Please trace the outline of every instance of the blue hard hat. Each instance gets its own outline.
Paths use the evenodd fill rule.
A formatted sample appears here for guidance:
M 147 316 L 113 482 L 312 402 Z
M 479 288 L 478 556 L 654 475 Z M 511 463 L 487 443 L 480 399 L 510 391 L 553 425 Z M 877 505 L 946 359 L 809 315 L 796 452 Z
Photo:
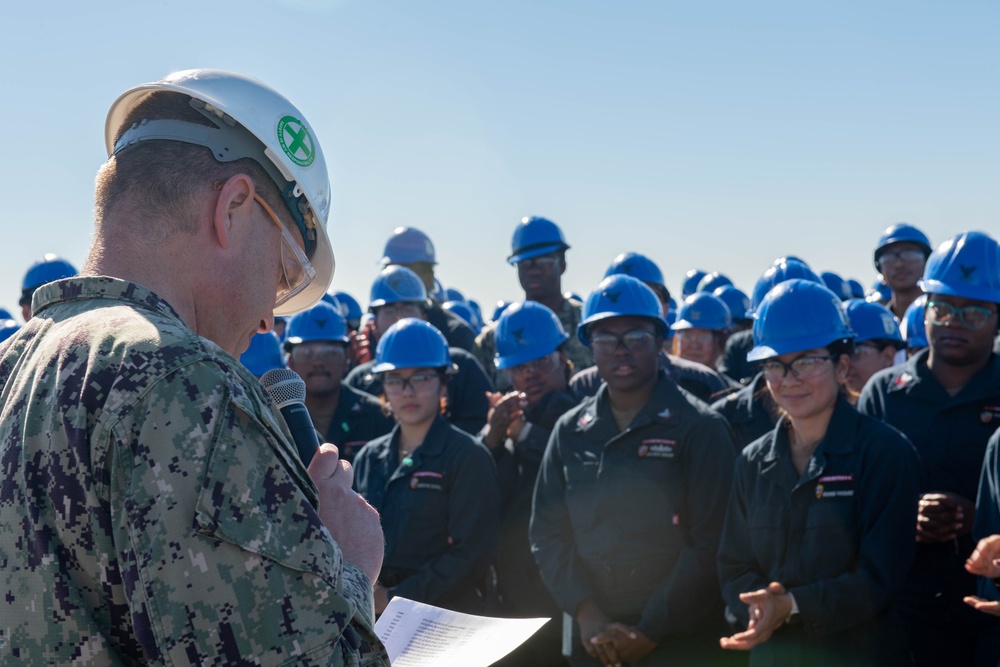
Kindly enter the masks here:
M 892 293 L 891 289 L 883 279 L 879 279 L 874 281 L 865 298 L 869 301 L 884 301 L 888 302 L 892 297 Z
M 1000 244 L 986 233 L 973 231 L 961 233 L 940 245 L 928 258 L 922 279 L 918 283 L 925 293 L 939 294 L 996 303 L 1000 304 Z
M 443 310 L 451 312 L 458 316 L 478 335 L 482 329 L 482 325 L 475 313 L 466 301 L 446 301 L 442 306 Z
M 52 253 L 46 253 L 42 259 L 31 265 L 24 277 L 22 284 L 22 291 L 31 291 L 45 284 L 77 275 L 77 269 L 66 260 Z
M 407 368 L 439 368 L 451 373 L 455 370 L 450 357 L 447 341 L 438 329 L 424 320 L 417 318 L 404 318 L 392 325 L 379 340 L 376 350 L 375 364 L 371 370 L 372 373 L 383 373 L 391 370 Z
M 512 302 L 508 302 L 503 300 L 499 300 L 496 304 L 491 319 L 492 322 L 496 322 L 504 311 L 512 305 Z
M 844 303 L 844 310 L 847 315 L 851 329 L 857 334 L 856 342 L 862 342 L 870 340 L 880 340 L 893 341 L 903 345 L 903 340 L 898 321 L 889 309 L 879 303 L 869 302 L 863 299 L 850 299 Z
M 407 264 L 422 262 L 436 263 L 434 246 L 429 237 L 419 229 L 408 227 L 397 227 L 385 245 L 382 258 L 380 261 L 382 265 Z
M 930 346 L 926 336 L 925 314 L 927 295 L 925 294 L 918 297 L 905 311 L 900 327 L 900 332 L 905 341 L 908 348 L 925 348 Z
M 744 321 L 753 318 L 749 313 L 751 305 L 749 297 L 743 292 L 733 285 L 725 285 L 715 290 L 713 294 L 724 302 L 727 306 L 732 316 L 732 321 Z
M 578 339 L 589 348 L 589 328 L 593 323 L 609 318 L 626 316 L 641 317 L 653 320 L 659 328 L 661 336 L 667 336 L 667 325 L 662 315 L 661 303 L 651 288 L 638 279 L 622 274 L 617 274 L 604 279 L 589 296 L 583 308 L 582 320 L 577 329 Z
M 698 285 L 703 278 L 708 274 L 707 272 L 699 269 L 690 269 L 685 275 L 685 277 L 682 283 L 681 294 L 681 298 L 684 299 L 698 291 Z
M 677 315 L 677 320 L 671 327 L 675 332 L 686 329 L 697 328 L 719 331 L 727 331 L 731 329 L 732 321 L 731 313 L 725 302 L 720 298 L 708 292 L 698 292 L 686 298 Z
M 427 294 L 423 282 L 417 274 L 405 267 L 398 265 L 393 265 L 383 269 L 373 283 L 370 294 L 369 309 L 374 309 L 387 304 L 406 302 L 427 304 Z
M 910 224 L 901 222 L 890 226 L 883 232 L 879 239 L 874 252 L 874 260 L 875 268 L 879 270 L 879 259 L 889 245 L 902 242 L 909 242 L 920 246 L 926 256 L 930 255 L 932 250 L 928 237 L 918 229 Z
M 513 265 L 523 260 L 569 249 L 561 230 L 555 223 L 543 217 L 532 216 L 523 218 L 513 233 L 511 244 L 512 253 L 508 258 L 508 263 Z
M 342 308 L 341 304 L 335 295 L 328 293 L 324 293 L 321 298 L 321 301 L 326 303 L 332 306 L 339 312 L 341 312 Z
M 510 368 L 547 355 L 556 350 L 569 338 L 556 314 L 543 304 L 531 301 L 526 301 L 521 303 L 515 303 L 505 310 L 498 320 L 495 337 L 496 349 L 494 364 L 499 370 Z
M 664 277 L 657 264 L 644 255 L 633 252 L 627 252 L 618 255 L 607 269 L 604 276 L 606 278 L 612 275 L 621 274 L 629 275 L 648 284 L 657 284 L 665 287 Z
M 713 272 L 704 276 L 699 282 L 695 291 L 712 293 L 717 289 L 726 285 L 734 284 L 730 278 L 718 272 Z
M 774 264 L 764 272 L 755 285 L 751 299 L 751 311 L 755 311 L 765 296 L 777 285 L 788 280 L 797 279 L 808 280 L 822 285 L 821 279 L 802 261 L 794 258 L 787 258 Z
M 240 357 L 240 362 L 255 376 L 259 378 L 269 370 L 286 367 L 281 348 L 281 344 L 275 332 L 266 333 L 258 333 L 251 339 L 249 347 Z
M 14 319 L 12 314 L 6 309 L 0 306 L 0 320 Z
M 842 307 L 840 298 L 818 282 L 801 279 L 792 279 L 780 283 L 766 295 L 757 308 L 753 330 L 754 347 L 747 354 L 747 361 L 759 361 L 784 354 L 824 347 L 836 341 L 856 338 Z
M 342 291 L 338 291 L 333 293 L 340 305 L 341 314 L 348 323 L 362 318 L 363 312 L 359 302 L 354 297 L 347 293 Z
M 20 325 L 12 318 L 9 317 L 0 319 L 0 342 L 4 341 L 9 338 L 20 329 Z
M 444 301 L 465 302 L 466 298 L 462 292 L 455 288 L 448 287 L 444 289 L 444 293 L 445 297 Z
M 823 271 L 819 275 L 824 285 L 843 300 L 847 300 L 853 297 L 850 287 L 844 279 L 837 273 L 829 271 Z
M 301 343 L 317 341 L 338 342 L 345 344 L 350 343 L 346 322 L 338 309 L 322 301 L 311 308 L 295 315 L 289 320 L 286 329 L 285 349 L 289 349 Z
M 846 281 L 849 287 L 851 294 L 852 298 L 865 298 L 865 291 L 863 285 L 857 280 L 849 277 Z

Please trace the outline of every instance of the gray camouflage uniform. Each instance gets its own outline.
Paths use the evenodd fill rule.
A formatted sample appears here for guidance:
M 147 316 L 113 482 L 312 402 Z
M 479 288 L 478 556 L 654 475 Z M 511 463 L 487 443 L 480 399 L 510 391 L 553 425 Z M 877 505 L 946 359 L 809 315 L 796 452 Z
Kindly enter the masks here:
M 0 346 L 0 567 L 0 652 L 21 664 L 137 665 L 142 664 L 388 665 L 388 659 L 373 630 L 373 604 L 368 577 L 347 561 L 316 513 L 317 492 L 298 457 L 285 424 L 271 412 L 261 386 L 231 355 L 188 329 L 169 305 L 144 287 L 116 279 L 91 277 L 64 280 L 41 287 L 34 296 L 35 319 Z

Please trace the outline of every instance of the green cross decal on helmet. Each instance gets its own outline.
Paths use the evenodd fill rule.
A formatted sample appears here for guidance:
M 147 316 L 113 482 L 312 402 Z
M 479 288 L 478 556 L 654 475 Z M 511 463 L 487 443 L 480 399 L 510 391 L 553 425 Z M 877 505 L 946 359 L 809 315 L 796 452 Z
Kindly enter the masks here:
M 304 167 L 310 166 L 315 158 L 314 143 L 308 129 L 302 121 L 290 115 L 285 115 L 279 122 L 277 126 L 277 134 L 279 143 L 286 154 L 295 164 Z

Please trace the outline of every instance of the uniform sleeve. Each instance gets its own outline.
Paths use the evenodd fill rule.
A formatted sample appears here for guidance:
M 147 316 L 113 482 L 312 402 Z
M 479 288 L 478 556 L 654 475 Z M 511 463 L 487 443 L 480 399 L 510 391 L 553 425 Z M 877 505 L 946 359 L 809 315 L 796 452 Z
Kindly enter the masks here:
M 495 557 L 499 539 L 500 499 L 491 455 L 485 447 L 474 442 L 463 455 L 451 476 L 452 481 L 448 491 L 448 536 L 451 544 L 444 553 L 424 563 L 417 571 L 389 590 L 389 594 L 428 602 L 432 604 L 446 596 L 456 586 L 480 570 L 485 570 Z
M 111 516 L 119 518 L 113 528 L 127 604 L 134 629 L 150 664 L 209 664 L 257 661 L 276 664 L 388 665 L 387 655 L 375 635 L 370 582 L 360 570 L 348 563 L 315 511 L 315 491 L 292 446 L 255 398 L 213 366 L 198 364 L 184 367 L 151 387 L 133 409 L 112 422 L 108 430 Z
M 979 486 L 973 530 L 973 536 L 976 542 L 988 536 L 1000 533 L 1000 450 L 1000 429 L 990 438 L 984 459 Z M 1000 594 L 992 580 L 979 577 L 978 593 L 980 597 L 990 600 L 1000 600 Z
M 595 595 L 583 574 L 582 566 L 578 557 L 567 505 L 565 501 L 566 484 L 560 452 L 561 425 L 557 424 L 546 448 L 534 489 L 530 527 L 531 549 L 539 568 L 546 586 L 561 609 L 572 616 L 583 601 Z
M 755 466 L 743 454 L 737 458 L 734 468 L 732 490 L 719 547 L 717 563 L 722 596 L 729 612 L 737 618 L 742 628 L 748 627 L 748 606 L 739 599 L 740 593 L 762 589 L 770 583 L 759 568 L 753 554 L 747 515 L 748 485 L 752 483 L 756 474 Z
M 822 636 L 841 631 L 871 618 L 886 609 L 904 581 L 915 554 L 914 528 L 916 520 L 920 473 L 918 457 L 911 444 L 901 434 L 880 430 L 877 442 L 869 442 L 860 476 L 858 511 L 859 546 L 855 568 L 838 576 L 789 589 L 796 599 L 807 636 Z
M 684 479 L 684 496 L 680 516 L 687 525 L 685 530 L 686 544 L 664 584 L 654 592 L 646 604 L 637 627 L 654 642 L 661 642 L 667 635 L 682 633 L 702 625 L 707 615 L 718 608 L 719 590 L 716 569 L 716 557 L 731 486 L 734 454 L 734 447 L 728 427 L 721 417 L 715 415 L 703 419 L 691 429 L 685 442 Z

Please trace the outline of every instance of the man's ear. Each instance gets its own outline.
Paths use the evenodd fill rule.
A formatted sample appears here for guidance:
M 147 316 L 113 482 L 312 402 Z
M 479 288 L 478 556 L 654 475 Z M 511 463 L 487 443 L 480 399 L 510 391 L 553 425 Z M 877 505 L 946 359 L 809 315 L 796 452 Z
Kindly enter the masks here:
M 232 240 L 231 236 L 234 230 L 236 219 L 251 216 L 255 205 L 254 196 L 255 191 L 253 179 L 248 175 L 240 173 L 232 176 L 224 182 L 215 184 L 219 194 L 213 213 L 212 229 L 217 242 L 222 249 L 228 249 Z

